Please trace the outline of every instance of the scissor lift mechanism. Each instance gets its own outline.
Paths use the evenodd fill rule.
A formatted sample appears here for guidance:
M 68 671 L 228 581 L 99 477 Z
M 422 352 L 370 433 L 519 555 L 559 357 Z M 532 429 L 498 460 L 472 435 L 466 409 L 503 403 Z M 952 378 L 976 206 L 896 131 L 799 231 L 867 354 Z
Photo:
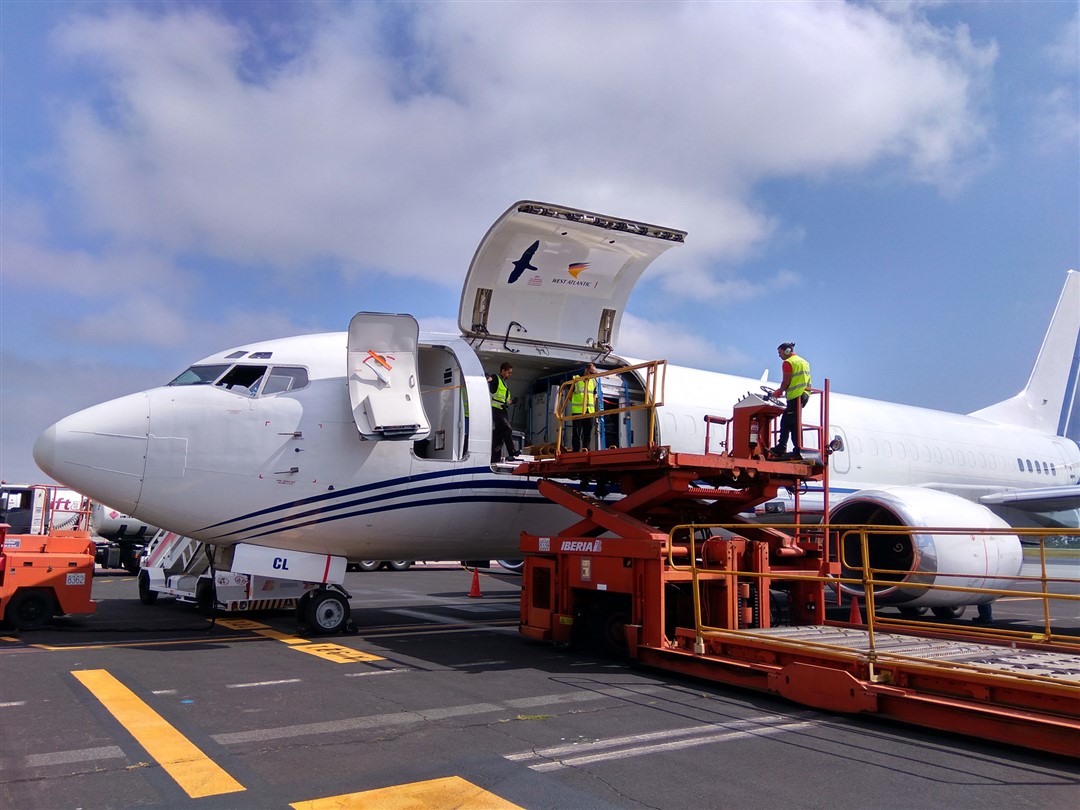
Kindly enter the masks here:
M 1080 754 L 1080 646 L 1011 641 L 1006 645 L 935 630 L 933 638 L 905 633 L 870 633 L 853 610 L 849 623 L 828 622 L 825 615 L 825 583 L 841 571 L 827 527 L 797 521 L 792 529 L 761 526 L 740 517 L 786 488 L 796 493 L 805 481 L 828 479 L 821 448 L 805 461 L 775 461 L 745 441 L 750 432 L 768 438 L 776 409 L 735 411 L 724 453 L 687 454 L 654 445 L 581 453 L 559 453 L 555 459 L 523 463 L 515 472 L 540 477 L 539 492 L 578 517 L 556 536 L 520 535 L 524 561 L 520 632 L 527 637 L 561 644 L 580 643 L 626 654 L 644 664 L 725 683 L 770 692 L 805 705 L 838 712 L 863 713 L 1074 757 Z M 623 498 L 605 502 L 557 479 L 590 479 L 622 493 Z M 739 524 L 738 531 L 710 535 L 695 528 L 704 524 Z

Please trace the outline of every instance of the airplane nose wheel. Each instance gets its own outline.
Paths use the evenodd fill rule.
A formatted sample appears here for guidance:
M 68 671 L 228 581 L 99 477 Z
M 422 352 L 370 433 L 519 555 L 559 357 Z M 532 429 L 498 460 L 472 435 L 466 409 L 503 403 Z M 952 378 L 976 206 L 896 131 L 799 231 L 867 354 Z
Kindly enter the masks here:
M 308 599 L 303 616 L 306 624 L 317 634 L 324 635 L 334 634 L 340 632 L 351 624 L 351 609 L 345 596 L 337 591 L 324 590 L 311 595 Z

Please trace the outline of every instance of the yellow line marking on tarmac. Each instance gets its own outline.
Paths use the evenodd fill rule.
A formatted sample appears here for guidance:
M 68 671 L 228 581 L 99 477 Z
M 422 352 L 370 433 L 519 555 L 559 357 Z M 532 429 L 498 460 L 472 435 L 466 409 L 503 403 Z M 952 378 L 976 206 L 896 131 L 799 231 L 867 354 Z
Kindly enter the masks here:
M 291 645 L 310 644 L 310 640 L 291 634 L 284 633 L 270 629 L 264 630 L 256 630 L 255 632 L 264 637 L 282 642 Z
M 87 645 L 72 645 L 58 646 L 42 644 L 27 644 L 28 647 L 45 651 L 74 651 L 112 648 L 161 646 L 199 644 L 238 641 L 257 641 L 262 640 L 260 636 L 254 635 L 250 636 L 190 638 L 185 640 L 118 642 L 109 642 Z
M 381 810 L 444 810 L 467 807 L 471 810 L 521 810 L 520 806 L 514 804 L 469 782 L 460 777 L 455 776 L 294 803 L 289 805 L 296 810 L 370 810 L 375 807 Z
M 240 630 L 250 630 L 258 635 L 285 643 L 292 649 L 313 655 L 337 663 L 349 663 L 385 660 L 382 656 L 331 643 L 316 643 L 298 636 L 277 631 L 264 624 L 247 619 L 229 619 L 218 622 L 231 629 Z
M 372 661 L 385 660 L 383 657 L 340 645 L 327 643 L 328 644 L 311 644 L 292 646 L 293 649 L 338 663 L 368 662 Z
M 247 790 L 128 688 L 107 671 L 103 670 L 80 670 L 71 672 L 136 740 L 154 760 L 158 762 L 190 797 L 195 798 L 238 792 Z

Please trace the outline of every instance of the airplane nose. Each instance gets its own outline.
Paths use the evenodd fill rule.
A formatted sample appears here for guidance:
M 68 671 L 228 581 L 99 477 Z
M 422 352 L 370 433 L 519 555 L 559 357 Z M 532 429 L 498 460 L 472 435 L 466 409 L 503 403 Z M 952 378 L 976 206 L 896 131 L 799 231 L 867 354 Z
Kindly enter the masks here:
M 122 512 L 133 514 L 138 503 L 145 469 L 149 426 L 149 401 L 146 393 L 138 393 L 95 406 L 67 417 L 48 428 L 35 442 L 33 450 L 34 459 L 41 470 L 60 483 Z

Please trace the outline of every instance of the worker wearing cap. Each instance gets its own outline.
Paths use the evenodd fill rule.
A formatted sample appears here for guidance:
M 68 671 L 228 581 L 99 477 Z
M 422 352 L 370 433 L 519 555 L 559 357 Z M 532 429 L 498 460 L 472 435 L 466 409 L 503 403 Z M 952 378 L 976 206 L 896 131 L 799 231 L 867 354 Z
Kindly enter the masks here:
M 596 414 L 597 390 L 597 378 L 587 375 L 597 375 L 597 370 L 594 364 L 590 363 L 585 367 L 584 375 L 575 375 L 571 389 L 570 412 L 572 416 L 590 414 L 572 421 L 572 452 L 578 452 L 583 449 L 587 451 L 591 448 L 595 418 L 592 414 Z
M 780 434 L 778 442 L 770 451 L 774 456 L 801 459 L 801 410 L 808 400 L 811 383 L 810 365 L 806 360 L 795 353 L 795 344 L 791 342 L 784 342 L 777 347 L 778 353 L 783 362 L 782 368 L 783 376 L 781 386 L 773 391 L 773 397 L 786 397 L 786 409 L 780 421 Z M 787 445 L 790 437 L 792 444 L 792 453 L 787 455 Z

